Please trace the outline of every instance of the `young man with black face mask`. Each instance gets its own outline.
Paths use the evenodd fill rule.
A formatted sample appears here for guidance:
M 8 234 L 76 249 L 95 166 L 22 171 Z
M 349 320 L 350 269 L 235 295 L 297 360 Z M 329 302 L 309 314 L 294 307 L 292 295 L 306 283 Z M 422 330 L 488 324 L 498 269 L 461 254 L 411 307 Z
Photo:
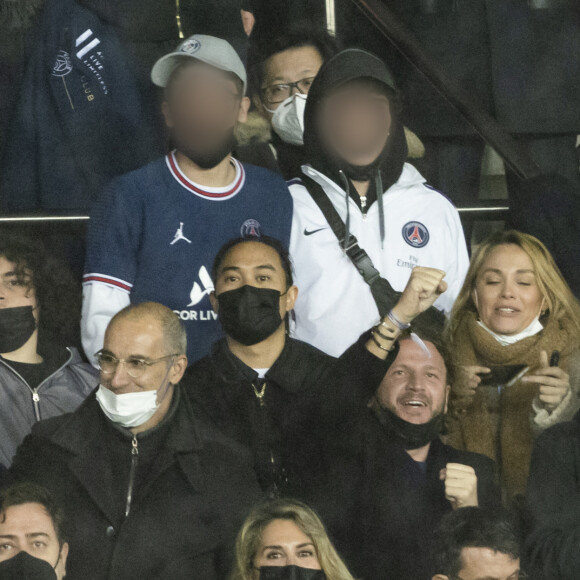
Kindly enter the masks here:
M 69 546 L 65 538 L 65 525 L 63 511 L 49 490 L 35 484 L 25 482 L 16 484 L 4 489 L 0 495 L 0 580 L 16 579 L 37 580 L 63 580 L 66 575 L 66 568 Z
M 41 244 L 20 236 L 2 235 L 0 239 L 0 463 L 9 467 L 18 446 L 37 421 L 75 410 L 98 384 L 98 374 L 92 366 L 84 361 L 72 344 L 76 342 L 80 315 L 80 289 L 64 266 L 52 259 Z
M 188 335 L 188 359 L 192 362 L 208 353 L 210 345 L 221 335 L 217 319 L 208 302 L 212 284 L 208 271 L 213 257 L 225 239 L 239 235 L 274 235 L 285 241 L 289 240 L 292 202 L 284 181 L 272 172 L 239 162 L 231 156 L 236 125 L 246 121 L 249 100 L 245 95 L 246 73 L 242 62 L 231 45 L 224 40 L 204 35 L 194 35 L 181 43 L 175 51 L 161 58 L 152 69 L 152 81 L 164 89 L 163 112 L 174 149 L 166 156 L 113 182 L 95 207 L 89 226 L 85 269 L 82 338 L 86 354 L 95 364 L 94 355 L 101 348 L 107 323 L 115 313 L 131 303 L 150 301 L 160 302 L 174 310 L 185 324 Z
M 295 336 L 334 356 L 339 355 L 362 331 L 379 321 L 379 312 L 367 283 L 346 253 L 353 245 L 352 235 L 368 255 L 378 273 L 389 281 L 395 291 L 402 291 L 414 266 L 425 266 L 445 271 L 449 289 L 434 305 L 441 310 L 449 311 L 461 287 L 468 263 L 465 240 L 457 211 L 443 195 L 429 187 L 414 167 L 406 163 L 407 147 L 400 117 L 400 96 L 391 73 L 379 58 L 362 50 L 350 49 L 341 52 L 323 65 L 309 91 L 304 120 L 304 147 L 308 164 L 302 166 L 303 178 L 289 182 L 294 204 L 294 212 L 290 251 L 296 265 L 296 281 L 304 293 L 297 299 Z M 346 234 L 339 240 L 332 228 L 328 210 L 322 211 L 311 195 L 311 190 L 318 193 L 343 225 Z
M 202 411 L 224 432 L 251 450 L 257 475 L 263 490 L 273 496 L 291 494 L 303 498 L 314 474 L 313 465 L 318 471 L 325 462 L 323 435 L 328 426 L 343 422 L 345 415 L 365 410 L 368 399 L 376 389 L 393 357 L 400 328 L 430 306 L 446 286 L 443 271 L 418 267 L 394 310 L 395 315 L 365 334 L 337 360 L 309 345 L 287 336 L 288 314 L 293 308 L 299 292 L 292 279 L 292 266 L 287 252 L 279 241 L 264 236 L 258 239 L 238 238 L 227 243 L 217 254 L 212 271 L 215 289 L 210 298 L 226 334 L 225 338 L 215 344 L 212 353 L 189 368 L 183 380 L 196 408 Z
M 326 523 L 354 576 L 378 580 L 387 579 L 425 580 L 430 578 L 428 551 L 433 531 L 443 515 L 456 509 L 471 506 L 493 507 L 501 502 L 493 461 L 485 456 L 452 448 L 441 441 L 450 387 L 453 377 L 448 355 L 436 335 L 427 329 L 414 329 L 412 325 L 399 340 L 399 350 L 365 410 L 328 434 L 327 454 L 332 468 L 326 473 L 326 484 L 316 486 L 313 503 Z

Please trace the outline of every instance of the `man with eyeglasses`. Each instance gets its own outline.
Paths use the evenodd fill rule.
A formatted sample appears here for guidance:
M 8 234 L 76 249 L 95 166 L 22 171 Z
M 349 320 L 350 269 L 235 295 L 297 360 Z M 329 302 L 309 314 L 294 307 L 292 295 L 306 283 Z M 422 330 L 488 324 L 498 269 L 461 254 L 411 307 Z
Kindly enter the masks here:
M 300 166 L 305 162 L 303 148 L 304 108 L 310 87 L 323 62 L 332 57 L 337 51 L 335 39 L 326 31 L 302 25 L 298 28 L 293 27 L 273 37 L 270 33 L 252 36 L 248 58 L 249 83 L 249 93 L 256 111 L 249 114 L 248 121 L 237 134 L 240 142 L 235 152 L 242 159 L 280 172 L 288 180 L 300 174 Z
M 522 580 L 529 577 L 520 568 L 520 536 L 516 523 L 510 514 L 502 510 L 487 510 L 476 507 L 466 507 L 444 516 L 435 532 L 432 550 L 432 580 Z
M 196 578 L 212 579 L 224 578 L 228 570 L 230 548 L 245 511 L 260 495 L 251 462 L 245 451 L 199 418 L 178 385 L 187 365 L 185 331 L 178 317 L 162 304 L 145 302 L 127 307 L 114 316 L 107 329 L 103 347 L 97 355 L 101 371 L 101 385 L 76 412 L 39 423 L 18 450 L 9 475 L 14 479 L 34 482 L 46 486 L 62 504 L 71 530 L 69 540 L 71 551 L 67 566 L 70 577 L 114 580 Z
M 94 354 L 102 348 L 105 329 L 112 316 L 128 304 L 149 301 L 161 302 L 176 312 L 184 323 L 188 334 L 188 358 L 191 363 L 209 352 L 210 345 L 222 335 L 209 300 L 213 288 L 209 274 L 212 259 L 224 240 L 241 235 L 259 236 L 265 233 L 289 242 L 292 213 L 292 201 L 285 183 L 279 176 L 264 169 L 241 163 L 230 155 L 235 143 L 234 132 L 238 124 L 245 122 L 250 101 L 246 96 L 246 73 L 242 62 L 231 45 L 224 40 L 207 35 L 194 35 L 181 43 L 176 50 L 162 57 L 152 68 L 152 81 L 164 90 L 162 110 L 173 150 L 166 156 L 140 169 L 115 179 L 97 203 L 89 224 L 83 293 L 82 338 L 85 351 L 95 366 Z

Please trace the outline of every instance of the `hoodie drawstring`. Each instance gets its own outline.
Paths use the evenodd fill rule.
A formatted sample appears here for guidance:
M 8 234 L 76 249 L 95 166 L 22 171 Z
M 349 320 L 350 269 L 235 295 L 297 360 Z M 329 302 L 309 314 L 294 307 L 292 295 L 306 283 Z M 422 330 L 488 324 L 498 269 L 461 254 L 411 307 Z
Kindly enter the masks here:
M 340 169 L 339 173 L 343 181 L 345 189 L 346 214 L 345 227 L 345 236 L 343 242 L 343 250 L 345 253 L 348 247 L 348 243 L 350 236 L 350 208 L 349 210 L 350 202 L 350 190 L 349 181 L 344 172 Z
M 381 249 L 384 249 L 385 228 L 384 217 L 383 192 L 383 186 L 381 172 L 382 171 L 378 170 L 375 182 L 376 193 L 377 197 L 377 201 L 379 205 L 379 226 L 381 245 Z

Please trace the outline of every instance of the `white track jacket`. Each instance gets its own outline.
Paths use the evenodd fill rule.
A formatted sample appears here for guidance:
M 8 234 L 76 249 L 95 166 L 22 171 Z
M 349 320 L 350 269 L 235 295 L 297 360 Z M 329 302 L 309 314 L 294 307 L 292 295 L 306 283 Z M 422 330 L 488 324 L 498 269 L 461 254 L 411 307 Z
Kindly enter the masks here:
M 413 166 L 406 163 L 398 181 L 386 191 L 383 197 L 385 229 L 385 239 L 381 248 L 378 202 L 372 203 L 365 217 L 354 200 L 349 199 L 350 231 L 370 257 L 374 265 L 398 292 L 403 290 L 415 265 L 445 270 L 449 289 L 434 303 L 437 308 L 449 312 L 462 285 L 468 266 L 468 257 L 464 235 L 457 210 L 446 197 L 426 184 L 425 180 Z M 359 338 L 361 334 L 379 321 L 379 315 L 369 287 L 346 254 L 342 250 L 337 239 L 320 210 L 301 181 L 297 179 L 288 182 L 294 204 L 290 251 L 295 267 L 295 282 L 299 289 L 299 294 L 295 307 L 295 322 L 292 335 L 336 357 Z M 308 165 L 303 165 L 302 171 L 321 185 L 344 222 L 346 218 L 345 191 L 324 175 Z

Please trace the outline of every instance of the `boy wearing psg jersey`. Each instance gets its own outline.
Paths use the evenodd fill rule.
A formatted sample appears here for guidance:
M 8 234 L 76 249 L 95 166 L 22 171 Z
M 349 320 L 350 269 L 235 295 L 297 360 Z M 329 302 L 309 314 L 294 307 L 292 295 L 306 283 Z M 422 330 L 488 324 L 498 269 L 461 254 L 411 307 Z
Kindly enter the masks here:
M 188 358 L 191 363 L 209 352 L 211 344 L 222 334 L 209 300 L 213 287 L 209 272 L 212 259 L 225 240 L 238 236 L 259 236 L 264 233 L 289 242 L 292 212 L 292 201 L 284 181 L 272 172 L 239 162 L 231 156 L 236 124 L 245 122 L 249 105 L 246 91 L 246 72 L 238 55 L 226 41 L 206 35 L 194 35 L 180 44 L 175 51 L 161 58 L 152 69 L 152 81 L 164 89 L 163 114 L 175 149 L 163 158 L 114 180 L 94 207 L 89 227 L 83 291 L 82 337 L 85 351 L 94 363 L 94 354 L 102 347 L 105 328 L 114 314 L 131 303 L 154 301 L 162 303 L 174 310 L 186 326 L 188 338 Z

